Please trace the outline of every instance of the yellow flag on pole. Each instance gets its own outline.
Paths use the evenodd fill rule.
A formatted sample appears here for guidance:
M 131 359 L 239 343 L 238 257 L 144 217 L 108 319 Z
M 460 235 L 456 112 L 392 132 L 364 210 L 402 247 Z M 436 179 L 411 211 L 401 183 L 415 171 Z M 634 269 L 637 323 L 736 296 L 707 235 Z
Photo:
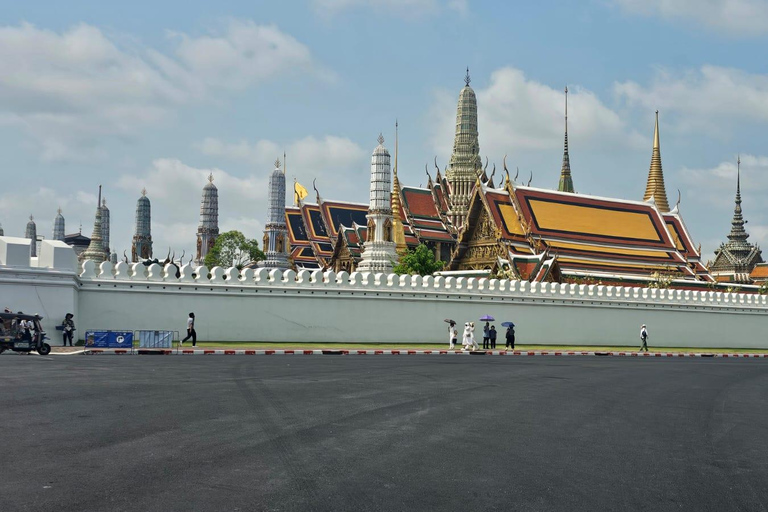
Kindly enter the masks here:
M 306 188 L 301 185 L 294 179 L 294 206 L 298 206 L 300 200 L 303 200 L 308 194 Z

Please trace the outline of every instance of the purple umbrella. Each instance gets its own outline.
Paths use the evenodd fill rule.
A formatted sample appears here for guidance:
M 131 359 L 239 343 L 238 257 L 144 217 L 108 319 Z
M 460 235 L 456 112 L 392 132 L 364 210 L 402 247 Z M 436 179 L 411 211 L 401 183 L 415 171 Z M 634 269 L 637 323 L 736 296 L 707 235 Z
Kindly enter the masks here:
M 485 322 L 495 321 L 495 320 L 492 316 L 488 315 L 484 315 L 484 316 L 480 318 L 480 321 L 487 321 Z

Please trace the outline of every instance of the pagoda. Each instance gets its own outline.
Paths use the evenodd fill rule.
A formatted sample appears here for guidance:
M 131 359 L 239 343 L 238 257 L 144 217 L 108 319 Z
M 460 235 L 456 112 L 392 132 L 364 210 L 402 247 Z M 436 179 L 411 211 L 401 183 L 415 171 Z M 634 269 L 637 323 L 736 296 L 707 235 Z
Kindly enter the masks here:
M 737 158 L 737 185 L 734 212 L 731 230 L 728 236 L 728 242 L 722 243 L 715 253 L 715 260 L 710 266 L 710 271 L 717 281 L 722 281 L 746 284 L 753 282 L 749 275 L 756 265 L 763 262 L 761 251 L 758 246 L 748 242 L 749 235 L 744 227 L 747 221 L 743 218 L 741 203 L 740 184 L 740 158 Z

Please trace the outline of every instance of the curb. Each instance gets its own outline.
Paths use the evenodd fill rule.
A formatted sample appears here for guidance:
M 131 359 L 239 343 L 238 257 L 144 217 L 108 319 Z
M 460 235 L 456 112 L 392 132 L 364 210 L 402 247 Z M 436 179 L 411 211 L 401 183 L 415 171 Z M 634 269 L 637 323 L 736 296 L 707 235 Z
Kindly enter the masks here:
M 263 349 L 259 350 L 211 349 L 188 349 L 174 350 L 138 349 L 132 354 L 130 350 L 122 349 L 109 350 L 105 349 L 93 349 L 82 353 L 93 355 L 142 355 L 147 354 L 170 355 L 485 355 L 508 356 L 598 356 L 621 357 L 666 358 L 768 358 L 768 353 L 726 353 L 672 352 L 647 352 L 609 351 L 605 352 L 599 351 L 489 351 L 421 350 L 395 349 L 377 350 L 333 349 L 299 350 Z

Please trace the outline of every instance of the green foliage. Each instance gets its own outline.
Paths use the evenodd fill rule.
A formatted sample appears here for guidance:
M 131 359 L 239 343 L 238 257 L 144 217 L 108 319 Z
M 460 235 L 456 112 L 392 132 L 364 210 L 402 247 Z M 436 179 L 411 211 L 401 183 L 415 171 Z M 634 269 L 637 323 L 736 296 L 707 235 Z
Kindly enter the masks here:
M 207 255 L 204 261 L 205 265 L 210 269 L 216 266 L 227 268 L 232 266 L 241 269 L 249 263 L 259 261 L 265 259 L 265 254 L 258 248 L 258 242 L 254 239 L 247 239 L 244 234 L 238 231 L 229 231 L 219 235 L 214 245 Z
M 669 289 L 674 280 L 681 277 L 681 274 L 678 272 L 664 272 L 656 271 L 651 274 L 651 281 L 648 282 L 647 288 L 652 289 Z
M 758 293 L 762 295 L 764 295 L 768 294 L 768 281 L 765 281 L 759 286 Z
M 393 271 L 397 274 L 404 274 L 431 275 L 435 272 L 443 269 L 445 263 L 440 260 L 436 260 L 434 253 L 425 244 L 420 244 L 414 249 L 408 251 L 400 257 L 399 264 L 394 267 Z

